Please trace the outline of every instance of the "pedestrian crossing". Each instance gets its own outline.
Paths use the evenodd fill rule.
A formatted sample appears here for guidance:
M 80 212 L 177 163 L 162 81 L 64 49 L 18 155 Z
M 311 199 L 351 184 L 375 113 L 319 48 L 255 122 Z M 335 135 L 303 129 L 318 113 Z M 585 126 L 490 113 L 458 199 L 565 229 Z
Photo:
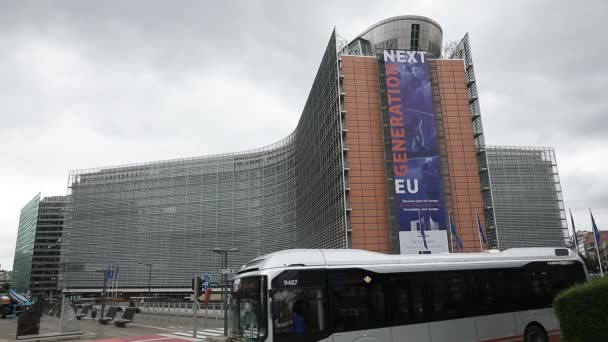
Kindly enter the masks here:
M 197 337 L 210 337 L 223 336 L 224 332 L 223 328 L 217 328 L 213 329 L 205 329 L 197 331 Z M 186 337 L 192 337 L 193 335 L 193 331 L 182 331 L 184 332 L 179 332 L 171 333 L 174 335 Z

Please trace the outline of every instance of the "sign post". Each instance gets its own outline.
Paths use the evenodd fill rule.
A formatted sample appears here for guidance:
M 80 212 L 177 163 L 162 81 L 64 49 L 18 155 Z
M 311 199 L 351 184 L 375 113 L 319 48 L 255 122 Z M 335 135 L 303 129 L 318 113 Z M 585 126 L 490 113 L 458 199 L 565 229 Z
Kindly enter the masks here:
M 198 275 L 195 275 L 193 281 L 193 316 L 194 320 L 193 329 L 193 338 L 197 338 L 198 318 L 197 312 L 198 308 L 198 296 L 200 287 L 199 280 L 200 279 Z
M 203 277 L 203 288 L 205 295 L 205 328 L 208 328 L 208 306 L 209 298 L 210 284 L 211 278 L 210 274 L 204 274 Z

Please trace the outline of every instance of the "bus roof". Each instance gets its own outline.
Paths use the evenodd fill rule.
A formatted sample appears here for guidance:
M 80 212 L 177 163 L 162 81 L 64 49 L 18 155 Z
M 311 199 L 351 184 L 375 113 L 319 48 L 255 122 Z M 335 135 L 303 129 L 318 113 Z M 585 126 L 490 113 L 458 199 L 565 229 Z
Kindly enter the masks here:
M 512 262 L 523 264 L 534 261 L 569 260 L 575 260 L 579 259 L 578 255 L 572 250 L 563 247 L 551 248 L 540 247 L 536 248 L 515 248 L 502 251 L 492 250 L 479 253 L 448 253 L 425 255 L 394 255 L 354 249 L 294 249 L 279 251 L 256 258 L 243 266 L 238 273 L 242 273 L 250 271 L 286 267 L 356 267 L 375 266 L 419 266 L 428 265 L 473 263 L 481 267 L 485 264 Z

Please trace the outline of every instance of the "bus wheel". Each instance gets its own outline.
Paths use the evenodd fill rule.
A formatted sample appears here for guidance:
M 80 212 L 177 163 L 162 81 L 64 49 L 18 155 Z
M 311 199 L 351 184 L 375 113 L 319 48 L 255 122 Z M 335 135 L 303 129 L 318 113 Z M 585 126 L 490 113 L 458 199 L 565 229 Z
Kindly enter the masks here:
M 546 333 L 543 328 L 539 325 L 535 324 L 531 324 L 525 329 L 524 336 L 524 342 L 547 342 L 549 341 Z

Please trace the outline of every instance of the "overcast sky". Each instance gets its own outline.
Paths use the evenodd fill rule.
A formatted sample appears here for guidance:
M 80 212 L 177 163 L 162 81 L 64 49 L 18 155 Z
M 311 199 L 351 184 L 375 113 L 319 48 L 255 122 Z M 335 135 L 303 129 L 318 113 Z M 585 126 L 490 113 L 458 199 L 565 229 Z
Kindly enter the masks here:
M 0 1 L 0 8 L 0 262 L 2 269 L 12 269 L 20 209 L 40 191 L 43 196 L 66 195 L 69 170 L 241 151 L 270 144 L 288 135 L 295 128 L 331 32 L 335 25 L 342 38 L 351 39 L 375 22 L 392 16 L 410 14 L 427 16 L 442 24 L 445 44 L 470 32 L 485 133 L 487 144 L 555 146 L 566 208 L 572 208 L 579 230 L 590 226 L 587 208 L 592 208 L 601 229 L 608 229 L 608 95 L 608 44 L 604 44 L 608 25 L 608 2 L 604 1 L 437 1 L 62 1 Z

